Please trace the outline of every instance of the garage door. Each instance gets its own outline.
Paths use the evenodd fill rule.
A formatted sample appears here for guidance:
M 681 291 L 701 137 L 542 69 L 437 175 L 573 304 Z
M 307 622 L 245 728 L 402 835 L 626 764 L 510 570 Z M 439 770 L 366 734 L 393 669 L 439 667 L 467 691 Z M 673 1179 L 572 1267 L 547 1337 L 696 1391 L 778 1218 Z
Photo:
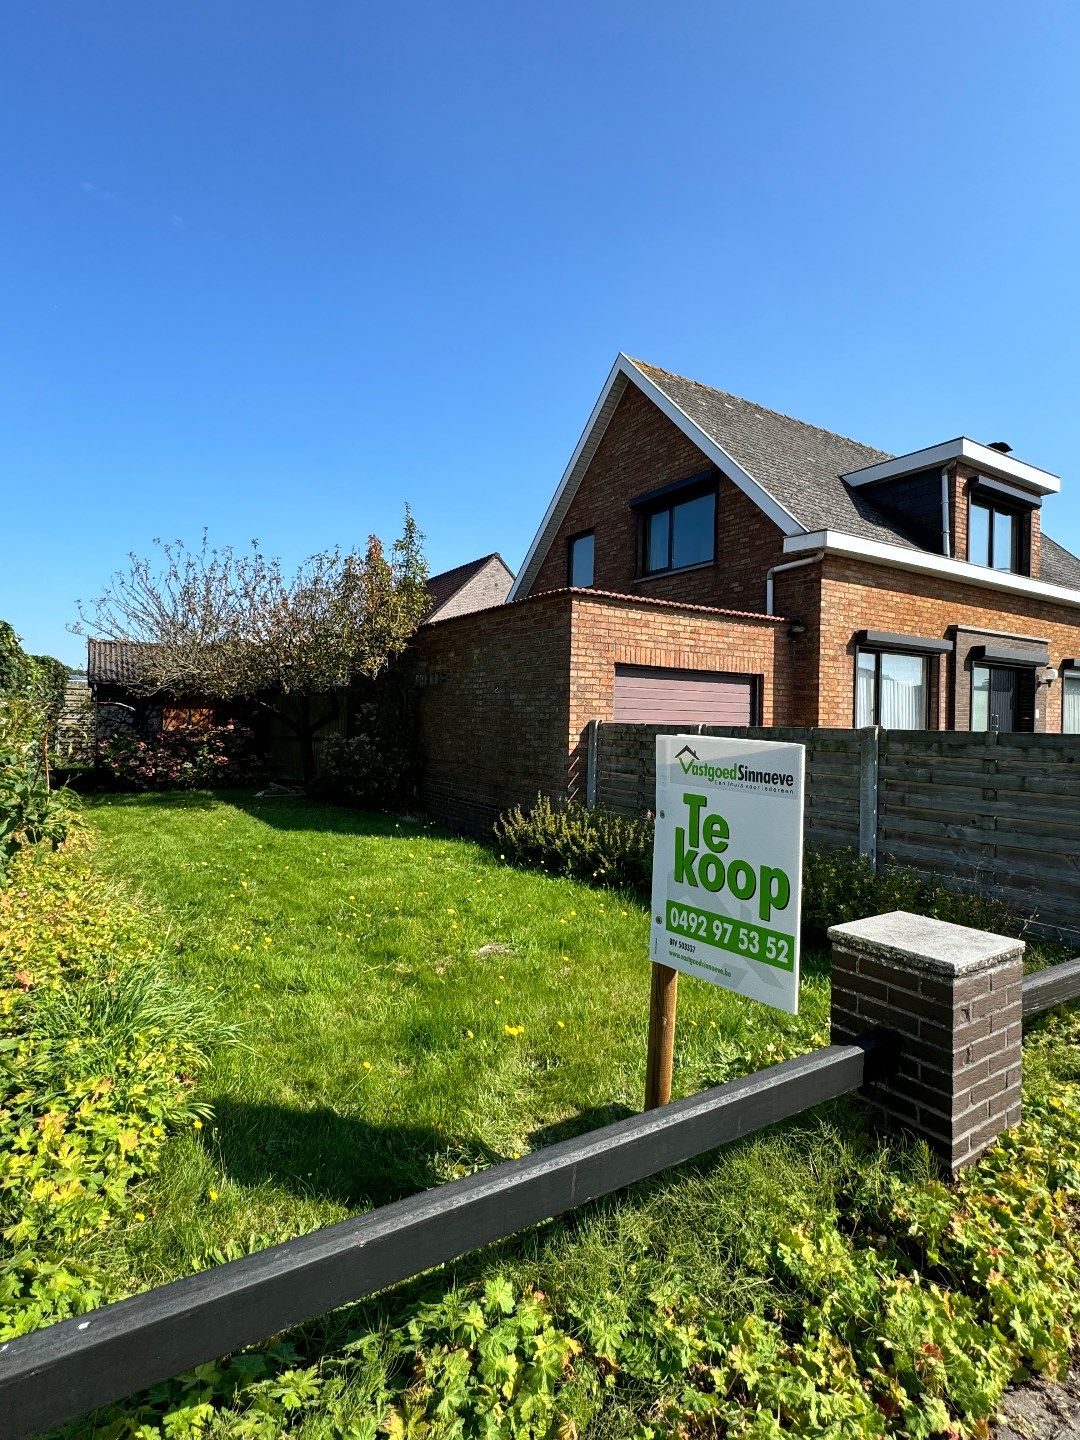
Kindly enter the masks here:
M 617 722 L 646 722 L 672 724 L 748 725 L 752 723 L 754 684 L 753 677 L 710 672 L 616 665 L 613 718 Z

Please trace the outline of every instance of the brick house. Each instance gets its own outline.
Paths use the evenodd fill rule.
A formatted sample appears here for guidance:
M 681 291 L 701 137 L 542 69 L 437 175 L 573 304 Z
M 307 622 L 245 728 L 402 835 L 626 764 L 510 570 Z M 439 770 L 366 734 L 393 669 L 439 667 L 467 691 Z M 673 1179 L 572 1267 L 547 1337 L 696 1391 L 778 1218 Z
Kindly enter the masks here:
M 956 438 L 897 457 L 620 355 L 605 384 L 504 605 L 427 625 L 418 640 L 426 800 L 442 818 L 480 828 L 512 800 L 581 794 L 586 729 L 592 719 L 842 727 L 878 724 L 902 728 L 1080 731 L 1080 560 L 1041 531 L 1041 505 L 1061 487 L 1058 477 L 1013 457 L 1007 445 Z

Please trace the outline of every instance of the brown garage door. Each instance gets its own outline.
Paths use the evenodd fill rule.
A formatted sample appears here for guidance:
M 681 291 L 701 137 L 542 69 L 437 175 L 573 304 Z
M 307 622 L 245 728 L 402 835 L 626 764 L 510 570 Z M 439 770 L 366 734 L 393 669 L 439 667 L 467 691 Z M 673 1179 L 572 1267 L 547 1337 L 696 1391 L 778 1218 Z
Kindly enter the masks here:
M 615 672 L 613 719 L 617 722 L 646 722 L 672 724 L 747 725 L 752 723 L 754 682 L 752 677 L 710 672 L 616 665 Z

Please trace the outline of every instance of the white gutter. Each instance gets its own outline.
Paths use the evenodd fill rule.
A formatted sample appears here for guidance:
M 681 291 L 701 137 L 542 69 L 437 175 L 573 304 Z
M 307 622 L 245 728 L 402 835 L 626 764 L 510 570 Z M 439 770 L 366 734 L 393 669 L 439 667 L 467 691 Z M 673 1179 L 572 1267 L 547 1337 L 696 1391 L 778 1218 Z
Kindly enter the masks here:
M 774 575 L 819 562 L 823 557 L 825 551 L 819 551 L 812 555 L 792 561 L 775 565 L 767 571 L 766 580 L 766 604 L 765 613 L 770 616 L 774 614 Z
M 910 572 L 936 575 L 957 582 L 990 590 L 1052 601 L 1080 609 L 1080 589 L 1066 587 L 1007 572 L 997 571 L 966 562 L 915 549 L 827 530 L 820 530 L 804 536 L 786 538 L 783 546 L 785 553 L 796 555 L 803 549 L 812 549 Z
M 950 473 L 949 466 L 944 466 L 941 472 L 942 531 L 942 553 L 944 557 L 951 558 L 950 503 L 949 477 Z

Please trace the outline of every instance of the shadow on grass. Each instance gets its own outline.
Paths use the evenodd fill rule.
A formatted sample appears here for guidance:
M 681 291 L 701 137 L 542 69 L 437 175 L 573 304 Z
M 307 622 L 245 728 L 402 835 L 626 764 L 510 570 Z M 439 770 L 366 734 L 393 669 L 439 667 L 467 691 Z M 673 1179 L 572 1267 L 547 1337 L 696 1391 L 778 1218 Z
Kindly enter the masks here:
M 393 838 L 411 838 L 423 835 L 435 838 L 457 838 L 441 830 L 423 816 L 359 809 L 305 796 L 260 795 L 252 791 L 222 791 L 218 797 L 264 824 L 283 831 L 310 831 L 330 834 Z
M 607 1105 L 586 1108 L 569 1117 L 549 1125 L 538 1127 L 528 1134 L 531 1149 L 539 1149 L 592 1131 L 630 1117 L 638 1112 L 620 1102 L 613 1102 Z
M 375 1208 L 439 1184 L 447 1175 L 439 1173 L 438 1158 L 449 1153 L 453 1137 L 429 1127 L 402 1125 L 381 1126 L 322 1107 L 300 1111 L 272 1104 L 253 1104 L 225 1097 L 214 1102 L 214 1124 L 202 1133 L 204 1144 L 213 1150 L 229 1177 L 240 1185 L 274 1184 L 302 1196 L 316 1196 L 357 1211 Z M 469 1165 L 485 1167 L 507 1158 L 470 1139 L 467 1145 Z
M 82 794 L 80 798 L 85 809 L 104 808 L 116 809 L 120 808 L 150 810 L 156 808 L 191 811 L 212 811 L 220 801 L 215 793 L 207 791 L 146 791 L 132 792 L 102 789 L 93 792 Z

